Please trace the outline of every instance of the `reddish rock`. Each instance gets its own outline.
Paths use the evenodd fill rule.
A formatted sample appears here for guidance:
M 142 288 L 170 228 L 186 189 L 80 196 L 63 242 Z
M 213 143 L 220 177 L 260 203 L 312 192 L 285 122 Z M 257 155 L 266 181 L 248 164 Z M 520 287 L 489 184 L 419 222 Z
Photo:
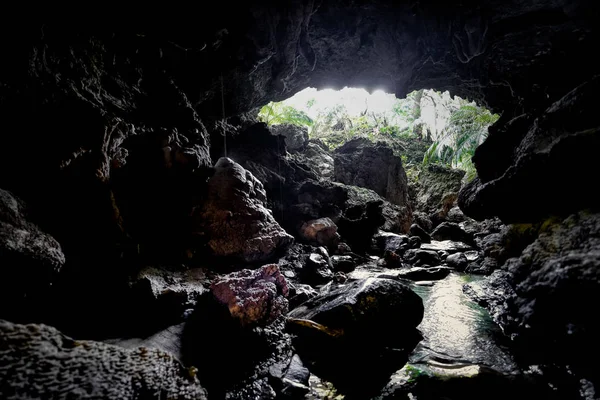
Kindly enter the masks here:
M 288 311 L 288 297 L 289 288 L 284 276 L 280 272 L 279 267 L 275 264 L 268 264 L 256 270 L 246 269 L 226 275 L 211 285 L 211 292 L 219 302 L 228 306 L 231 316 L 238 319 L 242 325 L 267 325 Z

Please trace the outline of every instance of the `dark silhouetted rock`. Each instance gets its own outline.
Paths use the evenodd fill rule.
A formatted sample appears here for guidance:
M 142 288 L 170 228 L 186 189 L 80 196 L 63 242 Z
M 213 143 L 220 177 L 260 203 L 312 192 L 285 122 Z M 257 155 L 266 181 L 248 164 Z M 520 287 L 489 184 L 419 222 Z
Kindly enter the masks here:
M 411 236 L 413 237 L 409 237 L 409 247 L 413 249 L 420 248 L 421 244 L 422 244 L 421 239 L 420 237 L 416 236 Z
M 510 141 L 505 158 L 502 162 L 494 155 L 501 140 L 500 135 L 490 135 L 488 140 L 476 150 L 473 160 L 478 170 L 482 171 L 484 180 L 475 179 L 460 192 L 459 205 L 468 216 L 479 220 L 497 215 L 505 223 L 538 222 L 551 215 L 566 215 L 585 208 L 596 208 L 600 201 L 599 194 L 588 182 L 588 176 L 598 174 L 599 167 L 595 160 L 594 150 L 600 143 L 600 128 L 595 110 L 587 105 L 600 88 L 600 76 L 595 77 L 575 88 L 549 107 L 534 121 L 528 120 L 520 128 L 520 137 Z M 560 191 L 554 191 L 553 186 L 556 181 L 565 183 Z
M 334 151 L 335 167 L 335 180 L 347 184 L 371 189 L 392 203 L 403 206 L 408 204 L 408 193 L 407 178 L 400 157 L 395 156 L 392 149 L 382 142 L 375 144 L 364 138 L 358 138 L 347 142 Z
M 442 267 L 413 267 L 409 269 L 404 270 L 399 273 L 397 277 L 400 278 L 416 281 L 422 281 L 439 280 L 444 278 L 449 275 L 452 270 L 450 268 Z
M 212 254 L 219 256 L 227 256 L 246 262 L 258 262 L 267 260 L 273 257 L 277 252 L 286 248 L 293 242 L 293 237 L 287 234 L 274 219 L 270 210 L 265 207 L 266 199 L 266 194 L 261 183 L 250 173 L 229 158 L 222 158 L 215 164 L 215 173 L 208 183 L 209 196 L 205 204 L 194 212 L 194 218 L 196 229 L 203 233 Z
M 274 125 L 270 127 L 271 132 L 275 135 L 279 135 L 285 137 L 285 144 L 288 151 L 292 152 L 296 152 L 303 151 L 308 144 L 308 131 L 306 127 L 301 127 L 296 125 L 286 124 L 281 124 L 277 125 Z
M 333 269 L 336 271 L 349 272 L 353 271 L 356 267 L 357 262 L 352 256 L 346 255 L 335 255 L 331 257 L 331 261 L 333 265 Z
M 289 304 L 289 308 L 293 309 L 299 305 L 312 298 L 318 296 L 318 291 L 309 285 L 305 284 L 297 284 L 290 288 Z
M 469 261 L 468 260 L 464 253 L 455 253 L 448 256 L 445 260 L 449 267 L 454 269 L 458 271 L 462 271 L 466 268 Z
M 529 362 L 556 362 L 569 365 L 580 376 L 595 380 L 597 376 L 597 369 L 592 361 L 600 354 L 597 338 L 600 333 L 595 318 L 584 305 L 597 304 L 600 300 L 600 214 L 582 213 L 570 216 L 560 223 L 548 224 L 534 242 L 525 249 L 520 257 L 509 259 L 502 268 L 480 283 L 472 283 L 467 286 L 467 292 L 488 308 L 495 321 L 501 325 L 506 333 L 512 336 L 519 349 L 526 355 Z M 547 351 L 550 345 L 554 351 Z
M 211 285 L 211 292 L 220 303 L 227 306 L 232 317 L 238 319 L 242 325 L 266 325 L 272 322 L 280 316 L 287 313 L 288 307 L 287 297 L 289 289 L 286 281 L 276 264 L 268 264 L 256 270 L 247 269 L 223 276 Z
M 429 243 L 431 242 L 431 238 L 429 234 L 422 228 L 417 224 L 413 224 L 410 228 L 409 233 L 410 236 L 415 236 L 420 238 L 422 243 Z
M 65 264 L 65 257 L 59 244 L 53 237 L 43 232 L 27 219 L 27 211 L 24 203 L 7 191 L 0 189 L 0 317 L 17 317 L 21 306 L 26 306 L 22 302 L 26 301 L 35 303 L 36 299 L 43 301 L 57 274 Z
M 439 241 L 448 240 L 459 242 L 469 243 L 473 243 L 473 237 L 465 232 L 458 224 L 450 222 L 443 222 L 435 228 L 431 235 L 432 239 Z
M 423 316 L 423 305 L 420 297 L 407 287 L 396 281 L 384 279 L 370 278 L 354 282 L 316 297 L 303 304 L 289 313 L 287 317 L 297 319 L 310 320 L 324 326 L 331 333 L 338 332 L 339 335 L 358 336 L 364 339 L 369 338 L 381 338 L 396 336 L 403 336 L 419 324 Z
M 301 272 L 301 278 L 303 282 L 313 285 L 319 285 L 324 284 L 332 280 L 334 275 L 332 269 L 331 262 L 328 257 L 316 253 L 312 253 L 306 258 L 306 262 Z
M 426 264 L 434 266 L 440 265 L 441 261 L 440 256 L 437 251 L 431 250 L 426 250 L 422 249 L 411 249 L 406 251 L 403 258 L 405 261 L 416 266 L 418 266 Z
M 206 393 L 195 376 L 195 368 L 185 369 L 172 355 L 156 349 L 138 348 L 129 350 L 113 345 L 90 341 L 77 341 L 65 336 L 54 328 L 43 325 L 17 325 L 0 319 L 0 364 L 11 368 L 0 368 L 0 394 L 1 398 L 80 399 L 191 399 L 206 399 Z

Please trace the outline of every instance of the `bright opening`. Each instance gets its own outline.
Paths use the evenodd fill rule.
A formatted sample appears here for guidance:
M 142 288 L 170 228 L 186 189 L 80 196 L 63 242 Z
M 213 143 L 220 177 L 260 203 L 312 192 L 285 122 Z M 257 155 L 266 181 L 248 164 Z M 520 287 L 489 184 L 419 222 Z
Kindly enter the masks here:
M 310 139 L 320 139 L 332 150 L 357 137 L 386 142 L 403 158 L 405 165 L 438 163 L 465 170 L 467 180 L 471 180 L 477 175 L 471 160 L 475 150 L 487 137 L 489 126 L 496 122 L 499 116 L 469 100 L 443 92 L 425 89 L 412 92 L 404 100 L 380 90 L 370 93 L 363 89 L 347 87 L 341 90 L 308 88 L 281 102 L 272 102 L 261 108 L 258 118 L 269 125 L 290 124 L 307 127 Z

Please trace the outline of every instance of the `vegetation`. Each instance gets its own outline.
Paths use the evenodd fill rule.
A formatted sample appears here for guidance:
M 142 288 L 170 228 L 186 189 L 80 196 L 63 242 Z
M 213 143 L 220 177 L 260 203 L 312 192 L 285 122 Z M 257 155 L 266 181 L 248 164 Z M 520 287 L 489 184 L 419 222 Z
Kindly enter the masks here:
M 364 107 L 358 112 L 351 113 L 344 104 L 332 104 L 319 108 L 319 97 L 312 98 L 303 105 L 295 107 L 284 102 L 270 103 L 262 107 L 258 115 L 259 120 L 271 125 L 280 124 L 290 124 L 307 127 L 310 138 L 320 139 L 333 150 L 353 138 L 362 137 L 372 141 L 386 141 L 402 159 L 409 175 L 418 175 L 419 166 L 431 163 L 438 163 L 465 170 L 468 181 L 476 177 L 476 171 L 471 161 L 474 151 L 487 137 L 488 127 L 497 121 L 500 116 L 459 97 L 451 98 L 449 94 L 426 90 L 411 92 L 405 99 L 394 99 L 386 109 L 376 109 L 365 99 Z M 429 99 L 429 113 L 433 110 L 434 116 L 426 117 L 422 115 L 423 100 Z M 446 124 L 439 129 L 438 114 L 449 117 L 441 120 Z

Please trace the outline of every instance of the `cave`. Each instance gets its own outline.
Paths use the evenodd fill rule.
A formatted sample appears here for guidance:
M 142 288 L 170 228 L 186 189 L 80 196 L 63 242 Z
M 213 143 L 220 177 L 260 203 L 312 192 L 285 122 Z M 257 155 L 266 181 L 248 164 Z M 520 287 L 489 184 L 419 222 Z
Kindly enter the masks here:
M 200 11 L 166 6 L 111 18 L 81 12 L 35 9 L 10 14 L 0 29 L 3 57 L 0 67 L 0 115 L 3 149 L 0 159 L 0 399 L 176 399 L 469 399 L 492 398 L 597 399 L 599 346 L 593 307 L 600 301 L 600 197 L 593 183 L 600 170 L 594 154 L 600 143 L 594 91 L 600 88 L 600 67 L 590 58 L 599 44 L 599 3 L 589 0 L 474 1 L 292 0 L 279 2 L 213 3 Z M 398 144 L 360 137 L 347 138 L 333 147 L 294 124 L 270 124 L 260 119 L 261 107 L 288 99 L 308 87 L 318 90 L 352 87 L 389 93 L 402 100 L 426 89 L 467 99 L 500 118 L 485 126 L 485 138 L 465 160 L 474 169 L 471 177 L 455 165 L 420 162 L 430 142 L 413 146 L 414 139 Z

